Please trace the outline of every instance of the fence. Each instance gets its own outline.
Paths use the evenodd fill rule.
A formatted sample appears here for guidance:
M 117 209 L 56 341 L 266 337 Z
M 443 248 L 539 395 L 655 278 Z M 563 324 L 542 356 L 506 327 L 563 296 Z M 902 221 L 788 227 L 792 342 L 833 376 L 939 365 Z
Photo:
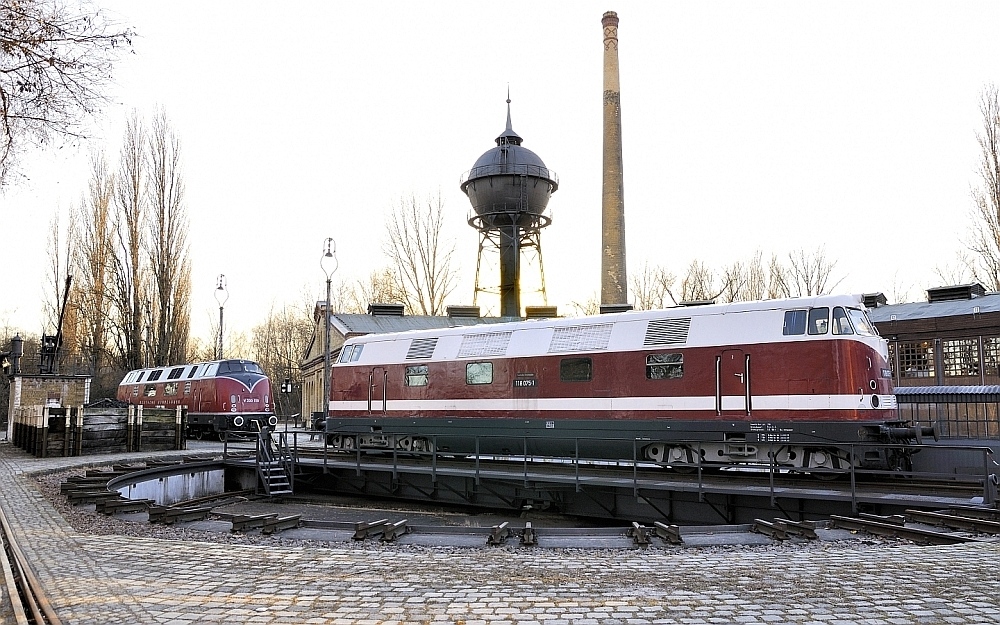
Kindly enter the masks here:
M 39 406 L 22 406 L 15 409 L 11 424 L 11 443 L 36 457 L 76 456 L 106 453 L 185 449 L 186 412 L 182 409 L 143 409 L 140 405 L 126 408 L 86 408 L 80 407 L 58 408 Z

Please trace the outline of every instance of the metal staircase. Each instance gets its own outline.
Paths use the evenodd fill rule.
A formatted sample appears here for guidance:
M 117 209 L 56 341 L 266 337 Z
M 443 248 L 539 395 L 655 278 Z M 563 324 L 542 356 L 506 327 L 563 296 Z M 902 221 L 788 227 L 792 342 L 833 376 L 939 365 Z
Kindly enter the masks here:
M 263 494 L 269 497 L 284 495 L 293 493 L 293 459 L 287 441 L 287 434 L 279 431 L 277 444 L 273 441 L 270 428 L 262 428 L 258 434 L 256 453 L 256 466 L 259 479 L 258 484 L 262 486 Z

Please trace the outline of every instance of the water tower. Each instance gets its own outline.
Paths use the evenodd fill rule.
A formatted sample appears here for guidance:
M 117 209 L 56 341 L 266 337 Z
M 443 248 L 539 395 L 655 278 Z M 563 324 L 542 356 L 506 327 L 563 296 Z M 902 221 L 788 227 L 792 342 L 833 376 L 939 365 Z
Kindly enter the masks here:
M 484 253 L 498 251 L 500 262 L 500 287 L 501 317 L 520 317 L 520 265 L 522 253 L 533 253 L 537 256 L 543 298 L 547 304 L 541 251 L 540 230 L 551 223 L 551 218 L 545 213 L 550 196 L 558 189 L 558 179 L 555 173 L 547 168 L 539 156 L 521 145 L 523 139 L 512 129 L 510 115 L 510 98 L 507 102 L 507 123 L 504 131 L 496 140 L 496 146 L 482 155 L 461 179 L 461 189 L 470 200 L 474 213 L 467 222 L 481 233 L 476 275 L 475 299 L 481 290 L 480 273 Z

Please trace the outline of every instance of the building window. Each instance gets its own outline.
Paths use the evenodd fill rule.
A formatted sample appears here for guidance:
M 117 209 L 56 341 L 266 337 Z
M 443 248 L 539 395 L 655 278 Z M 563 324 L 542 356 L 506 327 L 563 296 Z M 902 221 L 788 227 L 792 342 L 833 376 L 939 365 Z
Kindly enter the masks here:
M 967 376 L 978 376 L 980 369 L 978 346 L 978 341 L 973 339 L 942 340 L 943 374 L 948 377 Z
M 683 377 L 683 355 L 679 353 L 667 353 L 663 354 L 649 354 L 646 358 L 646 378 L 658 380 L 665 379 L 678 379 Z
M 1000 375 L 1000 337 L 983 337 L 984 374 L 990 376 L 996 376 Z
M 428 368 L 425 364 L 420 366 L 407 366 L 405 370 L 405 386 L 427 386 L 428 382 Z
M 493 381 L 493 362 L 475 362 L 466 364 L 466 378 L 467 384 L 473 385 L 486 384 L 491 384 Z
M 592 362 L 590 358 L 568 358 L 560 360 L 560 381 L 588 381 L 592 379 Z
M 933 341 L 921 341 L 917 342 L 898 342 L 898 348 L 899 375 L 903 378 L 930 378 L 935 376 Z
M 791 310 L 785 312 L 784 317 L 783 335 L 800 335 L 805 334 L 807 318 L 807 310 Z

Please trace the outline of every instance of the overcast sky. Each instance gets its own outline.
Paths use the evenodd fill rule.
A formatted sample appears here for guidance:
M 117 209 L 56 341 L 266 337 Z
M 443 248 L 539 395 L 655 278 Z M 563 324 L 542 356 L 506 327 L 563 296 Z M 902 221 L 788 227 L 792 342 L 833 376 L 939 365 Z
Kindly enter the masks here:
M 195 333 L 204 340 L 218 311 L 213 295 L 217 274 L 228 277 L 227 326 L 245 331 L 263 319 L 271 306 L 322 295 L 324 276 L 319 265 L 324 237 L 336 238 L 340 266 L 335 281 L 357 281 L 383 265 L 384 215 L 404 197 L 442 194 L 463 279 L 449 303 L 471 304 L 478 237 L 466 223 L 469 207 L 458 180 L 504 129 L 508 84 L 514 129 L 561 179 L 549 205 L 554 223 L 541 234 L 550 303 L 564 312 L 599 293 L 602 112 L 602 13 L 616 9 L 619 18 L 627 257 L 630 274 L 647 262 L 681 274 L 696 257 L 716 268 L 751 256 L 825 247 L 841 292 L 907 291 L 912 300 L 940 282 L 934 268 L 952 265 L 970 225 L 970 188 L 977 180 L 979 98 L 985 85 L 999 81 L 996 31 L 1000 10 L 997 2 L 731 2 L 516 2 L 241 2 L 97 0 L 140 35 L 116 72 L 116 89 L 88 144 L 33 154 L 24 160 L 24 178 L 0 194 L 7 271 L 0 272 L 0 319 L 31 332 L 40 332 L 47 229 L 52 214 L 69 211 L 85 189 L 90 150 L 103 149 L 116 160 L 125 118 L 133 108 L 148 119 L 162 105 L 181 139 L 194 268 L 192 319 Z M 485 309 L 499 310 L 496 301 L 480 301 Z

